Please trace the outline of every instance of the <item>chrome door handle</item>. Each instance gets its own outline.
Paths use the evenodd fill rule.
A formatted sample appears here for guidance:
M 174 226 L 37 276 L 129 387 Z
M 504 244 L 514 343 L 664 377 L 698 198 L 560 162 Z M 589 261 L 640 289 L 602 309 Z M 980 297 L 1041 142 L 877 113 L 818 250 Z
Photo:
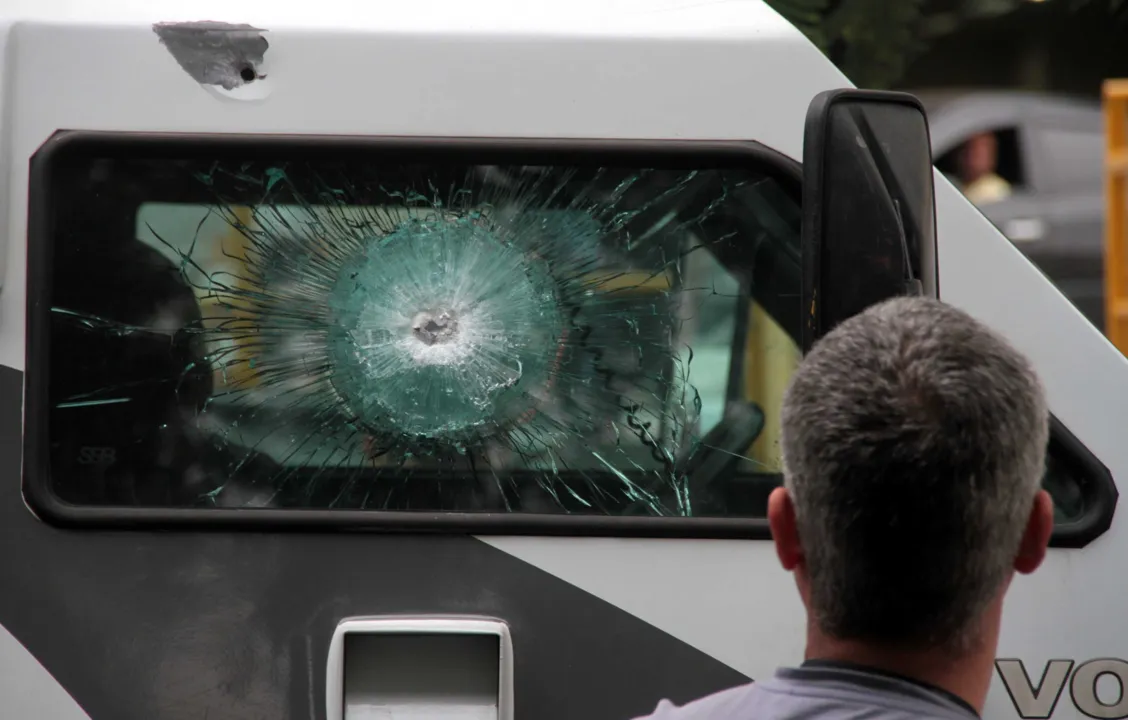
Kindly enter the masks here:
M 514 720 L 513 649 L 508 626 L 496 618 L 438 615 L 434 616 L 389 616 L 346 618 L 340 622 L 330 641 L 326 677 L 327 720 L 367 720 L 385 717 L 394 720 L 439 720 L 447 718 L 462 720 Z

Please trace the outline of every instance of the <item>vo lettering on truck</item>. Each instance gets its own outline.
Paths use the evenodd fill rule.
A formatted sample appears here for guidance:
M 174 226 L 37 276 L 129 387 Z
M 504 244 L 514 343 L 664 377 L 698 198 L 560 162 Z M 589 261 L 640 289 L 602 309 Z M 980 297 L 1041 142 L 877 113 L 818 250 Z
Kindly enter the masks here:
M 1076 710 L 1088 717 L 1106 720 L 1128 718 L 1128 661 L 1112 658 L 1101 658 L 1087 661 L 1075 666 L 1075 661 L 1066 659 L 1050 660 L 1037 680 L 1032 679 L 1020 659 L 996 659 L 996 669 L 1020 717 L 1025 718 L 1051 718 L 1068 682 L 1070 699 Z M 1104 698 L 1098 696 L 1097 683 L 1105 675 L 1116 680 L 1116 694 L 1106 693 Z

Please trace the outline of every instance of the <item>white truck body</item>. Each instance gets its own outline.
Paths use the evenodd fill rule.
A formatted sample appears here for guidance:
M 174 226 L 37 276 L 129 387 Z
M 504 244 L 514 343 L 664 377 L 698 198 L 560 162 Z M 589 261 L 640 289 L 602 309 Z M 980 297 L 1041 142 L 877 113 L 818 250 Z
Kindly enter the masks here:
M 11 0 L 0 11 L 0 307 L 0 367 L 21 383 L 26 371 L 29 161 L 57 130 L 217 133 L 632 140 L 753 140 L 796 161 L 802 161 L 804 115 L 814 94 L 851 84 L 810 42 L 759 0 L 709 3 L 667 0 L 578 0 L 567 2 L 416 0 L 410 3 L 124 0 L 93 2 Z M 3 517 L 27 516 L 18 524 L 0 521 L 0 578 L 5 588 L 0 618 L 0 716 L 51 719 L 324 717 L 322 638 L 300 626 L 274 627 L 233 648 L 223 638 L 255 612 L 238 586 L 211 586 L 211 602 L 237 610 L 201 616 L 197 605 L 178 605 L 226 554 L 251 541 L 224 531 L 152 536 L 147 531 L 58 530 L 31 514 L 20 494 L 23 435 L 6 423 L 0 441 Z M 768 540 L 482 535 L 474 541 L 514 557 L 644 622 L 654 634 L 673 637 L 745 678 L 756 679 L 802 659 L 804 615 L 790 576 L 780 569 Z M 1127 475 L 1128 362 L 950 183 L 935 174 L 940 295 L 1000 331 L 1031 358 L 1045 382 L 1053 412 L 1118 480 Z M 1091 659 L 1128 658 L 1128 625 L 1118 621 L 1128 589 L 1128 573 L 1119 571 L 1128 550 L 1128 528 L 1119 514 L 1101 537 L 1081 548 L 1054 548 L 1041 571 L 1016 580 L 1007 600 L 999 658 L 1021 660 L 1033 689 L 1050 660 L 1072 659 L 1071 671 Z M 182 69 L 153 32 L 153 23 L 203 20 L 251 24 L 270 41 L 259 81 L 231 92 L 202 85 Z M 1081 717 L 1096 693 L 1101 718 L 1128 718 L 1128 662 L 1118 660 L 1071 683 L 1059 663 L 1046 677 L 1062 691 L 1046 715 L 1047 697 L 997 672 L 984 717 Z M 199 553 L 164 590 L 133 588 L 129 579 L 98 584 L 99 568 L 68 561 L 68 546 L 100 547 L 106 566 L 149 553 L 156 559 L 177 542 L 197 544 Z M 121 653 L 99 646 L 94 627 L 115 604 L 163 602 L 171 624 L 122 632 L 115 641 L 135 647 Z M 62 601 L 20 612 L 23 575 L 39 577 Z M 350 543 L 374 543 L 378 540 L 345 533 L 301 539 L 329 556 Z M 310 640 L 309 668 L 302 667 L 279 649 L 296 637 Z M 288 563 L 282 540 L 262 541 L 263 562 L 274 568 Z M 560 698 L 594 691 L 571 685 L 568 665 L 556 670 Z M 2 411 L 23 421 L 22 399 L 0 392 Z M 612 686 L 632 684 L 631 667 L 606 667 Z M 215 659 L 226 653 L 244 653 L 243 677 Z M 128 655 L 147 671 L 136 676 L 108 666 Z M 108 696 L 134 696 L 138 714 L 120 713 Z M 334 597 L 325 597 L 307 616 L 335 615 Z M 294 696 L 293 677 L 308 676 L 308 695 Z M 518 650 L 515 690 L 520 707 L 522 658 Z M 607 629 L 602 634 L 610 645 L 630 642 Z M 514 626 L 514 642 L 537 628 Z M 1122 686 L 1096 675 L 1120 672 Z M 600 664 L 601 648 L 588 647 L 592 663 Z M 537 707 L 545 719 L 565 710 Z M 50 648 L 37 630 L 52 627 Z M 375 602 L 371 613 L 388 612 L 388 603 Z M 666 691 L 652 687 L 655 703 Z

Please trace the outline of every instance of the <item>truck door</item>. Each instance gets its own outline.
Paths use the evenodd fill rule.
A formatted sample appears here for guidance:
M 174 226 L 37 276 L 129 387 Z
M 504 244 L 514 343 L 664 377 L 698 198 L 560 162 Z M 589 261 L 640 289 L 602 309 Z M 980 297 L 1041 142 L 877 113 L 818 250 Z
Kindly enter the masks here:
M 741 456 L 774 421 L 799 334 L 800 180 L 798 165 L 755 144 L 612 144 L 245 138 L 61 133 L 36 153 L 31 173 L 28 373 L 2 369 L 0 475 L 23 476 L 26 501 L 13 489 L 2 496 L 0 528 L 3 576 L 0 621 L 91 718 L 351 718 L 423 704 L 474 717 L 625 718 L 646 713 L 661 696 L 684 701 L 746 680 L 742 673 L 615 605 L 477 538 L 510 534 L 540 535 L 564 546 L 580 535 L 766 539 L 763 508 L 779 469 Z M 751 355 L 783 368 L 752 383 Z M 777 332 L 767 344 L 750 337 L 771 324 Z

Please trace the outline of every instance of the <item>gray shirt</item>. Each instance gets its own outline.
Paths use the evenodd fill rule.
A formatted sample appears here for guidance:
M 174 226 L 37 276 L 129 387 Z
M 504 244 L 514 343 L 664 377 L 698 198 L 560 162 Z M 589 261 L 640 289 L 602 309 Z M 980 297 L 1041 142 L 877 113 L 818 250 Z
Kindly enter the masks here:
M 762 681 L 729 689 L 678 707 L 666 701 L 661 702 L 653 714 L 642 720 L 797 720 L 801 719 L 852 720 L 906 720 L 924 718 L 939 720 L 979 720 L 976 711 L 963 700 L 939 688 L 884 672 L 838 663 L 811 661 L 798 668 L 781 668 L 774 676 Z

